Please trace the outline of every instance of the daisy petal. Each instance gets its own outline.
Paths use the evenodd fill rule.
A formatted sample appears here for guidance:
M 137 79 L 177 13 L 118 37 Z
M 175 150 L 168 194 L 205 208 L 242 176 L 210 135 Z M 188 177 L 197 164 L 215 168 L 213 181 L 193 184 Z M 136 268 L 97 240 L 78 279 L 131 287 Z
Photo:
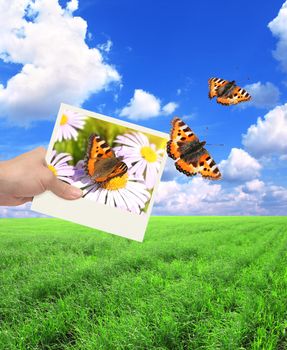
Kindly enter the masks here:
M 146 166 L 146 162 L 143 160 L 141 160 L 139 161 L 132 166 L 130 170 L 131 173 L 136 173 L 138 177 L 139 176 L 142 175 L 144 171 Z
M 126 192 L 127 196 L 137 204 L 141 209 L 144 208 L 145 204 L 145 201 L 141 200 L 141 198 L 133 193 L 134 192 L 130 191 L 127 190 Z
M 71 184 L 73 183 L 73 180 L 70 178 L 63 176 L 59 176 L 57 177 L 60 181 L 61 180 L 65 182 L 69 182 L 67 183 Z
M 123 136 L 120 135 L 119 134 L 114 142 L 116 143 L 125 145 L 134 147 L 138 145 L 137 143 Z
M 133 208 L 134 210 L 134 206 L 133 204 L 126 195 L 126 193 L 125 189 L 120 189 L 118 190 L 124 201 L 129 211 L 134 211 Z
M 146 184 L 148 189 L 152 189 L 154 187 L 156 180 L 157 174 L 155 166 L 152 164 L 147 164 L 146 173 Z
M 127 209 L 127 207 L 118 190 L 116 191 L 114 191 L 114 197 L 117 208 L 118 207 L 122 209 Z
M 149 140 L 148 140 L 147 136 L 142 133 L 133 133 L 136 134 L 137 138 L 142 141 L 139 142 L 143 145 L 147 145 L 149 144 Z
M 72 126 L 71 125 L 67 125 L 67 129 L 69 132 L 71 136 L 71 138 L 74 138 L 74 140 L 77 140 L 78 134 L 77 130 Z
M 107 201 L 106 203 L 107 205 L 115 207 L 114 196 L 114 191 L 108 191 L 107 196 Z
M 147 198 L 149 199 L 150 197 L 150 193 L 145 189 L 146 187 L 142 184 L 135 182 L 130 181 L 127 186 L 128 189 L 138 194 L 142 194 L 143 195 Z
M 72 176 L 74 175 L 74 171 L 72 167 L 70 168 L 72 169 L 67 169 L 61 170 L 63 169 L 57 170 L 57 175 L 62 176 Z
M 104 204 L 106 204 L 106 199 L 108 191 L 106 189 L 102 188 L 101 187 L 101 191 L 98 198 L 98 202 Z

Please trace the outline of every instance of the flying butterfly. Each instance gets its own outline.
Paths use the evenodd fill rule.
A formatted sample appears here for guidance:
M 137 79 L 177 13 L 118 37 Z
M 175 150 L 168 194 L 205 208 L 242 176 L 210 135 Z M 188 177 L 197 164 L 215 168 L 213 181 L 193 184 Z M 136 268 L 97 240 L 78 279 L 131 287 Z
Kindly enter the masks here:
M 184 123 L 180 118 L 176 117 L 172 120 L 172 127 L 170 135 L 170 139 L 167 144 L 167 153 L 172 159 L 176 160 L 175 165 L 178 171 L 182 172 L 189 177 L 200 173 L 204 179 L 205 178 L 213 180 L 217 180 L 221 178 L 221 174 L 215 162 L 204 147 L 206 143 L 205 141 L 200 142 L 198 138 L 185 122 Z
M 96 134 L 90 135 L 87 149 L 87 153 L 85 159 L 85 167 L 86 173 L 90 176 L 92 180 L 99 184 L 103 184 L 115 177 L 123 176 L 127 172 L 128 168 L 126 164 L 122 161 L 123 157 L 116 157 L 114 152 L 110 146 L 108 145 L 106 141 Z
M 228 81 L 223 79 L 217 78 L 212 78 L 208 80 L 209 86 L 209 93 L 208 95 L 210 99 L 217 96 L 217 103 L 228 106 L 230 105 L 237 104 L 241 102 L 245 102 L 250 100 L 251 96 L 245 89 L 240 87 L 236 85 L 235 81 Z

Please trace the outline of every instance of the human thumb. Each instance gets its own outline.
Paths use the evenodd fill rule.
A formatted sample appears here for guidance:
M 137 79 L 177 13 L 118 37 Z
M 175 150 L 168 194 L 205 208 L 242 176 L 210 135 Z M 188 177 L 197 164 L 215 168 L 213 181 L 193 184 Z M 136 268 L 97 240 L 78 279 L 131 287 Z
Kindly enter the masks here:
M 51 191 L 58 196 L 64 199 L 71 200 L 77 199 L 82 197 L 83 194 L 81 189 L 78 188 L 70 185 L 60 180 L 55 177 L 53 181 L 51 181 L 48 188 L 47 189 Z

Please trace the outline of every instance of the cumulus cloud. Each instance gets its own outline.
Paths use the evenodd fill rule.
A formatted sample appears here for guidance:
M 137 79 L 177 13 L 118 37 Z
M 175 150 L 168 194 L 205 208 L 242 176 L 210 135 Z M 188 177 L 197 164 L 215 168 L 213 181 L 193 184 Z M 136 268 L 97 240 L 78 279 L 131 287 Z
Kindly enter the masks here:
M 173 113 L 178 106 L 175 102 L 171 102 L 167 103 L 167 104 L 163 106 L 162 110 L 164 114 L 169 115 Z
M 38 217 L 48 217 L 30 210 L 31 204 L 32 203 L 25 203 L 25 204 L 18 206 L 12 207 L 14 206 L 0 206 L 0 218 L 19 218 Z
M 245 151 L 242 149 L 236 148 L 232 148 L 227 160 L 223 160 L 219 163 L 219 167 L 222 173 L 224 180 L 231 181 L 247 181 L 256 178 L 260 175 L 261 166 L 258 161 Z
M 252 105 L 259 108 L 272 108 L 278 104 L 280 93 L 279 89 L 273 84 L 270 82 L 263 83 L 259 82 L 251 84 L 245 86 L 245 89 L 249 92 L 252 97 L 251 101 L 247 104 L 241 104 L 240 107 L 245 108 Z
M 168 157 L 165 165 L 163 173 L 161 179 L 163 181 L 170 181 L 182 176 L 180 172 L 176 169 L 175 165 L 175 161 L 169 157 Z
M 217 184 L 211 185 L 210 182 L 203 180 L 201 177 L 197 176 L 187 183 L 180 184 L 174 180 L 160 183 L 156 196 L 155 202 L 156 204 L 156 213 L 164 214 L 185 215 L 190 215 L 202 213 L 204 215 L 212 214 L 211 206 L 205 204 L 214 201 L 219 200 L 219 195 L 221 191 L 221 185 Z
M 281 210 L 286 208 L 287 198 L 287 190 L 286 188 L 282 186 L 273 185 L 265 192 L 264 197 L 264 199 L 265 205 L 269 207 L 269 208 L 276 209 L 276 208 L 280 210 L 281 211 L 276 214 L 281 215 L 282 211 Z M 286 215 L 287 211 L 284 212 L 286 213 L 282 215 Z
M 93 94 L 107 88 L 110 83 L 120 81 L 120 75 L 113 66 L 105 63 L 100 50 L 96 48 L 89 48 L 85 41 L 87 33 L 87 23 L 83 18 L 73 16 L 73 12 L 78 9 L 78 0 L 69 1 L 64 9 L 57 0 L 13 0 L 13 1 L 0 1 L 0 57 L 4 62 L 21 64 L 21 68 L 19 72 L 9 79 L 5 85 L 0 85 L 0 116 L 5 116 L 20 124 L 26 124 L 32 120 L 48 119 L 57 112 L 60 102 L 64 102 L 76 105 L 80 105 Z
M 134 120 L 147 119 L 161 115 L 168 115 L 173 113 L 178 106 L 175 102 L 170 102 L 165 105 L 161 107 L 161 100 L 152 94 L 141 89 L 135 89 L 134 95 L 129 102 L 120 112 L 120 116 L 129 118 Z
M 278 155 L 287 155 L 287 104 L 280 106 L 278 106 L 266 114 L 263 119 L 259 117 L 256 124 L 251 125 L 248 129 L 246 134 L 244 135 L 242 141 L 248 152 L 257 157 L 268 156 L 273 154 Z
M 265 186 L 264 182 L 258 179 L 254 179 L 254 180 L 249 181 L 245 183 L 245 184 L 242 188 L 243 191 L 247 193 L 261 192 L 263 191 Z
M 199 177 L 195 177 L 187 183 L 179 183 L 175 181 L 168 181 L 160 183 L 155 202 L 154 214 L 165 215 L 287 215 L 287 188 L 280 186 L 275 186 L 272 184 L 267 185 L 259 180 L 251 180 L 242 185 L 229 189 L 224 189 L 220 183 L 212 183 Z
M 276 46 L 276 48 L 273 52 L 273 55 L 275 59 L 277 59 L 280 63 L 284 71 L 287 72 L 287 24 L 286 26 L 287 20 L 287 1 L 285 1 L 280 10 L 278 14 L 268 25 L 269 28 L 274 36 L 278 38 L 278 42 Z
M 109 39 L 110 40 L 106 40 L 108 41 L 102 44 L 99 44 L 97 47 L 102 51 L 106 52 L 104 53 L 108 53 L 110 52 L 113 45 L 112 41 Z
M 78 8 L 78 4 L 79 6 L 78 0 L 71 0 L 67 3 L 66 7 L 67 11 L 73 12 L 77 10 Z

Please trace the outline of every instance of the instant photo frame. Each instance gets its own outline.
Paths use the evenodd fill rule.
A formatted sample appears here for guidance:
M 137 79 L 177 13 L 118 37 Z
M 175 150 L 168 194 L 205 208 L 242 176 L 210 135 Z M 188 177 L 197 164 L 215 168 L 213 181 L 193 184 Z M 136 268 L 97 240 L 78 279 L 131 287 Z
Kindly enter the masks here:
M 93 201 L 87 198 L 81 198 L 77 200 L 65 200 L 56 196 L 51 192 L 47 191 L 40 195 L 34 197 L 31 208 L 34 211 L 51 216 L 56 217 L 110 233 L 141 242 L 143 241 L 144 236 L 154 201 L 155 194 L 157 190 L 166 161 L 167 155 L 164 151 L 157 176 L 157 180 L 151 194 L 151 197 L 146 211 L 139 214 L 131 212 L 115 207 Z M 151 135 L 168 141 L 169 137 L 168 134 L 157 131 L 131 123 L 123 121 L 107 116 L 83 109 L 75 107 L 62 103 L 59 110 L 57 118 L 48 148 L 46 159 L 47 160 L 51 154 L 57 138 L 58 129 L 60 126 L 61 117 L 64 111 L 67 110 L 87 115 L 90 118 L 105 121 L 131 129 L 136 132 L 140 132 Z

